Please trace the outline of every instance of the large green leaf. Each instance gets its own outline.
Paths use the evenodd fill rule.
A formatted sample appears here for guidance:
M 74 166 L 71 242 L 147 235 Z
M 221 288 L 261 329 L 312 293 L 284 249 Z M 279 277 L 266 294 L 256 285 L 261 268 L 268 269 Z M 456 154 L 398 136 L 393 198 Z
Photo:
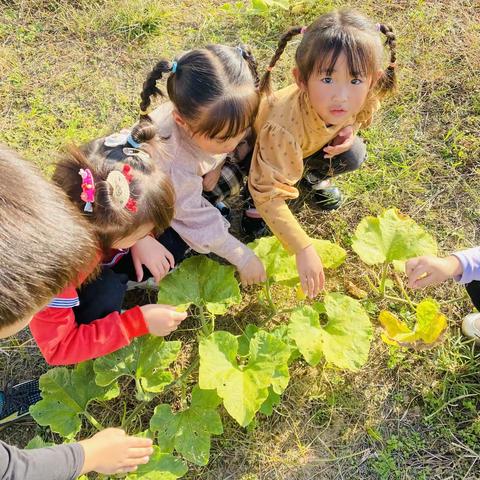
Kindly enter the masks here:
M 52 442 L 47 442 L 43 440 L 43 438 L 38 435 L 37 435 L 31 439 L 25 447 L 25 449 L 35 449 L 54 446 L 55 444 Z
M 435 256 L 437 249 L 436 243 L 432 236 L 409 217 L 400 213 L 395 209 L 388 209 L 381 215 L 377 217 L 370 216 L 363 219 L 358 226 L 353 237 L 352 247 L 362 260 L 369 265 L 402 261 L 417 256 L 430 254 Z
M 202 390 L 196 386 L 192 392 L 192 398 L 190 407 L 178 413 L 172 413 L 170 405 L 163 404 L 156 407 L 150 422 L 150 430 L 158 432 L 158 443 L 162 451 L 170 453 L 175 449 L 179 453 L 187 460 L 201 466 L 208 464 L 211 442 L 211 435 L 219 435 L 223 433 L 223 428 L 220 416 L 217 411 L 217 406 L 221 404 L 221 400 L 214 390 Z
M 417 321 L 413 329 L 410 329 L 404 321 L 400 320 L 391 313 L 387 311 L 380 312 L 379 320 L 386 331 L 381 337 L 386 343 L 391 344 L 405 346 L 412 346 L 418 348 L 435 344 L 447 326 L 447 322 L 446 318 L 440 311 L 439 304 L 432 299 L 426 299 L 417 305 L 416 310 L 416 315 Z
M 93 400 L 107 400 L 117 397 L 119 393 L 118 384 L 105 387 L 100 386 L 95 383 L 92 361 L 79 364 L 73 370 L 62 367 L 52 369 L 40 377 L 40 387 L 42 394 L 42 400 L 30 407 L 30 413 L 37 423 L 43 426 L 50 426 L 51 430 L 67 438 L 73 437 L 81 429 L 81 415 L 86 412 L 89 403 Z
M 216 315 L 224 314 L 231 305 L 240 303 L 241 297 L 238 283 L 234 276 L 235 268 L 223 265 L 202 255 L 188 258 L 182 262 L 180 266 L 161 281 L 159 285 L 158 303 L 163 304 L 177 305 L 185 309 L 192 304 L 199 306 L 205 306 L 211 313 Z
M 295 257 L 287 252 L 276 237 L 264 237 L 256 240 L 249 245 L 264 264 L 267 275 L 273 282 L 292 286 L 299 283 L 299 279 L 297 270 Z M 346 253 L 344 249 L 336 244 L 327 240 L 313 239 L 311 240 L 325 268 L 337 268 L 345 261 Z
M 224 406 L 228 413 L 242 426 L 248 425 L 269 395 L 270 385 L 276 393 L 281 394 L 288 383 L 289 377 L 287 364 L 290 354 L 290 349 L 285 343 L 265 331 L 258 331 L 250 340 L 249 348 L 248 363 L 244 365 L 237 362 L 238 346 L 238 339 L 228 332 L 218 331 L 200 340 L 199 351 L 200 355 L 199 386 L 203 389 L 216 389 L 218 394 L 223 400 Z
M 144 465 L 140 465 L 135 473 L 129 474 L 126 478 L 126 480 L 175 480 L 184 476 L 188 470 L 187 466 L 178 458 L 168 453 L 162 452 L 160 448 L 154 445 L 154 452 L 150 458 L 150 461 Z
M 99 386 L 107 386 L 122 376 L 129 376 L 135 379 L 137 390 L 137 399 L 141 401 L 149 401 L 157 394 L 163 391 L 166 385 L 172 382 L 173 376 L 168 369 L 170 364 L 175 361 L 180 350 L 181 342 L 177 341 L 167 341 L 160 337 L 147 335 L 133 339 L 131 344 L 104 357 L 99 358 L 94 362 L 95 380 Z
M 358 301 L 339 293 L 326 294 L 324 304 L 317 304 L 313 307 L 305 306 L 295 309 L 290 318 L 289 331 L 290 335 L 295 341 L 299 350 L 310 365 L 314 366 L 318 364 L 322 357 L 337 367 L 352 370 L 357 370 L 367 361 L 372 335 L 372 327 L 368 315 Z M 320 325 L 319 315 L 324 310 L 329 320 L 324 327 Z

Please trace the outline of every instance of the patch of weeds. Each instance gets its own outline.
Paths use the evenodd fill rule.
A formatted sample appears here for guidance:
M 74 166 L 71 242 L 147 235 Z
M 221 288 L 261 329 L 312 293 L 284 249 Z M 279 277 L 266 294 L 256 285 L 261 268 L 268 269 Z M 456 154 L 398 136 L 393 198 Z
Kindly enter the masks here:
M 142 1 L 132 3 L 128 2 L 118 8 L 109 20 L 109 24 L 112 31 L 118 33 L 128 41 L 140 40 L 144 37 L 156 34 L 161 30 L 162 25 L 166 25 L 169 20 L 171 12 L 163 7 L 158 3 L 146 2 Z
M 378 475 L 380 480 L 399 480 L 403 478 L 427 479 L 430 472 L 428 468 L 419 470 L 408 463 L 425 448 L 425 442 L 418 432 L 411 432 L 405 431 L 397 435 L 393 435 L 388 438 L 379 453 L 377 458 L 371 462 L 371 467 Z M 405 477 L 409 472 L 412 476 Z

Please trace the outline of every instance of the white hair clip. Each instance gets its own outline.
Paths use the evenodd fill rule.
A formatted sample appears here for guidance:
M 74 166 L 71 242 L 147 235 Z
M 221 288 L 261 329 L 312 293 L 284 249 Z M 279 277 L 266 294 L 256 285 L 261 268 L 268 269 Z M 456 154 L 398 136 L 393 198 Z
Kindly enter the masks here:
M 113 133 L 105 138 L 104 143 L 105 146 L 111 148 L 119 146 L 124 145 L 127 143 L 128 133 Z

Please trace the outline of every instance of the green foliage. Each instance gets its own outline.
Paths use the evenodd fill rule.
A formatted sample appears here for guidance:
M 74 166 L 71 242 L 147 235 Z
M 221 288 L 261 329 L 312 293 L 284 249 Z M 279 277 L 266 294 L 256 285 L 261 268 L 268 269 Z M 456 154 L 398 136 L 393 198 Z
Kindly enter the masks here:
M 269 9 L 273 7 L 277 7 L 285 10 L 289 10 L 289 0 L 252 0 L 252 5 L 254 12 L 262 14 L 266 14 L 269 10 Z
M 52 446 L 55 444 L 52 442 L 46 442 L 38 435 L 37 435 L 29 441 L 25 448 L 28 449 L 34 449 L 48 447 Z
M 93 380 L 93 365 L 90 361 L 79 364 L 73 370 L 62 367 L 50 370 L 40 377 L 40 387 L 42 395 L 42 400 L 31 407 L 30 412 L 32 416 L 39 425 L 50 426 L 51 430 L 67 438 L 71 438 L 78 433 L 81 427 L 81 415 L 88 416 L 87 408 L 90 402 L 94 400 L 103 401 L 113 399 L 119 395 L 118 384 L 105 387 L 97 385 Z
M 135 473 L 129 474 L 126 478 L 126 480 L 175 480 L 184 476 L 187 472 L 188 468 L 179 458 L 175 457 L 169 453 L 162 452 L 160 448 L 154 445 L 154 452 L 150 458 L 149 464 L 140 465 Z
M 248 360 L 247 364 L 237 363 L 238 345 L 238 339 L 228 332 L 218 331 L 205 338 L 201 339 L 199 347 L 200 358 L 199 379 L 199 386 L 203 389 L 216 389 L 218 394 L 222 398 L 225 409 L 242 427 L 249 424 L 268 396 L 270 385 L 277 394 L 281 394 L 288 384 L 289 378 L 287 363 L 290 355 L 290 350 L 286 344 L 265 331 L 259 331 L 250 339 Z
M 158 296 L 158 303 L 175 305 L 186 310 L 192 304 L 206 308 L 211 313 L 217 315 L 225 313 L 229 306 L 240 303 L 241 297 L 238 283 L 234 275 L 235 269 L 231 266 L 224 266 L 204 256 L 195 256 L 187 259 L 173 272 L 166 277 L 160 282 Z
M 174 449 L 187 460 L 200 466 L 208 464 L 209 456 L 211 435 L 219 435 L 223 433 L 223 428 L 220 416 L 217 411 L 217 407 L 221 404 L 221 400 L 213 390 L 202 390 L 197 386 L 193 389 L 190 407 L 180 412 L 173 414 L 169 405 L 163 404 L 156 407 L 150 422 L 150 429 L 157 433 L 158 443 L 163 451 L 171 453 Z
M 99 386 L 107 386 L 122 376 L 128 376 L 135 379 L 137 391 L 136 396 L 139 401 L 149 401 L 156 395 L 162 392 L 165 386 L 172 382 L 173 376 L 168 370 L 170 364 L 176 360 L 181 347 L 181 341 L 166 341 L 162 338 L 149 335 L 135 339 L 127 346 L 104 357 L 99 358 L 94 362 L 95 380 Z
M 276 237 L 265 237 L 256 240 L 249 245 L 264 264 L 268 278 L 276 283 L 293 286 L 299 283 L 295 257 L 287 252 Z M 337 245 L 327 240 L 312 239 L 312 242 L 325 268 L 332 269 L 339 267 L 345 261 L 346 253 L 344 249 Z
M 377 217 L 367 217 L 362 220 L 356 229 L 352 244 L 352 248 L 364 262 L 370 265 L 403 261 L 416 256 L 431 254 L 436 254 L 437 249 L 435 240 L 409 217 L 400 213 L 395 209 L 389 209 Z
M 340 368 L 356 370 L 362 366 L 367 361 L 372 335 L 372 327 L 368 315 L 358 301 L 341 294 L 333 293 L 326 296 L 323 304 L 316 304 L 313 308 L 308 306 L 299 307 L 291 314 L 289 328 L 290 336 L 294 339 L 299 350 L 309 364 L 313 366 L 317 365 L 323 356 L 327 361 Z M 319 319 L 319 311 L 326 314 L 328 321 L 325 326 L 321 325 Z
M 446 318 L 440 311 L 438 303 L 432 299 L 426 299 L 417 305 L 416 310 L 416 323 L 413 329 L 410 329 L 404 321 L 400 320 L 391 313 L 387 311 L 380 312 L 379 320 L 385 330 L 382 339 L 387 343 L 395 345 L 408 346 L 415 346 L 430 345 L 435 343 L 446 328 L 447 324 Z

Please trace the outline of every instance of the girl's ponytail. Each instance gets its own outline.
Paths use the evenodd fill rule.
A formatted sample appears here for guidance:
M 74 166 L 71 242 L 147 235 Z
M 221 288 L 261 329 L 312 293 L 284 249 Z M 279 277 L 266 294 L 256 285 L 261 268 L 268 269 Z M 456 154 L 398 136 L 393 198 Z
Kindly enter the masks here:
M 253 54 L 249 48 L 242 44 L 237 47 L 240 51 L 243 58 L 247 63 L 252 74 L 254 80 L 255 86 L 258 88 L 260 81 L 258 71 L 257 62 Z
M 283 53 L 285 49 L 287 44 L 294 36 L 298 35 L 304 31 L 303 27 L 297 26 L 291 28 L 285 33 L 281 37 L 274 55 L 271 59 L 266 71 L 262 77 L 260 81 L 259 90 L 261 94 L 271 95 L 271 71 L 275 66 L 280 57 Z
M 394 91 L 397 85 L 397 81 L 395 69 L 396 67 L 396 37 L 391 27 L 383 24 L 378 24 L 379 31 L 386 36 L 386 40 L 385 45 L 389 48 L 390 54 L 390 61 L 389 65 L 385 70 L 378 82 L 377 93 L 382 96 L 389 92 Z
M 176 67 L 176 62 L 170 62 L 166 60 L 160 60 L 148 75 L 143 85 L 141 94 L 140 113 L 139 123 L 132 129 L 131 136 L 134 141 L 140 144 L 151 140 L 156 134 L 156 129 L 151 118 L 148 113 L 151 103 L 151 96 L 156 97 L 157 96 L 164 97 L 165 95 L 157 86 L 157 81 L 162 79 L 163 74 L 170 72 L 175 73 Z

